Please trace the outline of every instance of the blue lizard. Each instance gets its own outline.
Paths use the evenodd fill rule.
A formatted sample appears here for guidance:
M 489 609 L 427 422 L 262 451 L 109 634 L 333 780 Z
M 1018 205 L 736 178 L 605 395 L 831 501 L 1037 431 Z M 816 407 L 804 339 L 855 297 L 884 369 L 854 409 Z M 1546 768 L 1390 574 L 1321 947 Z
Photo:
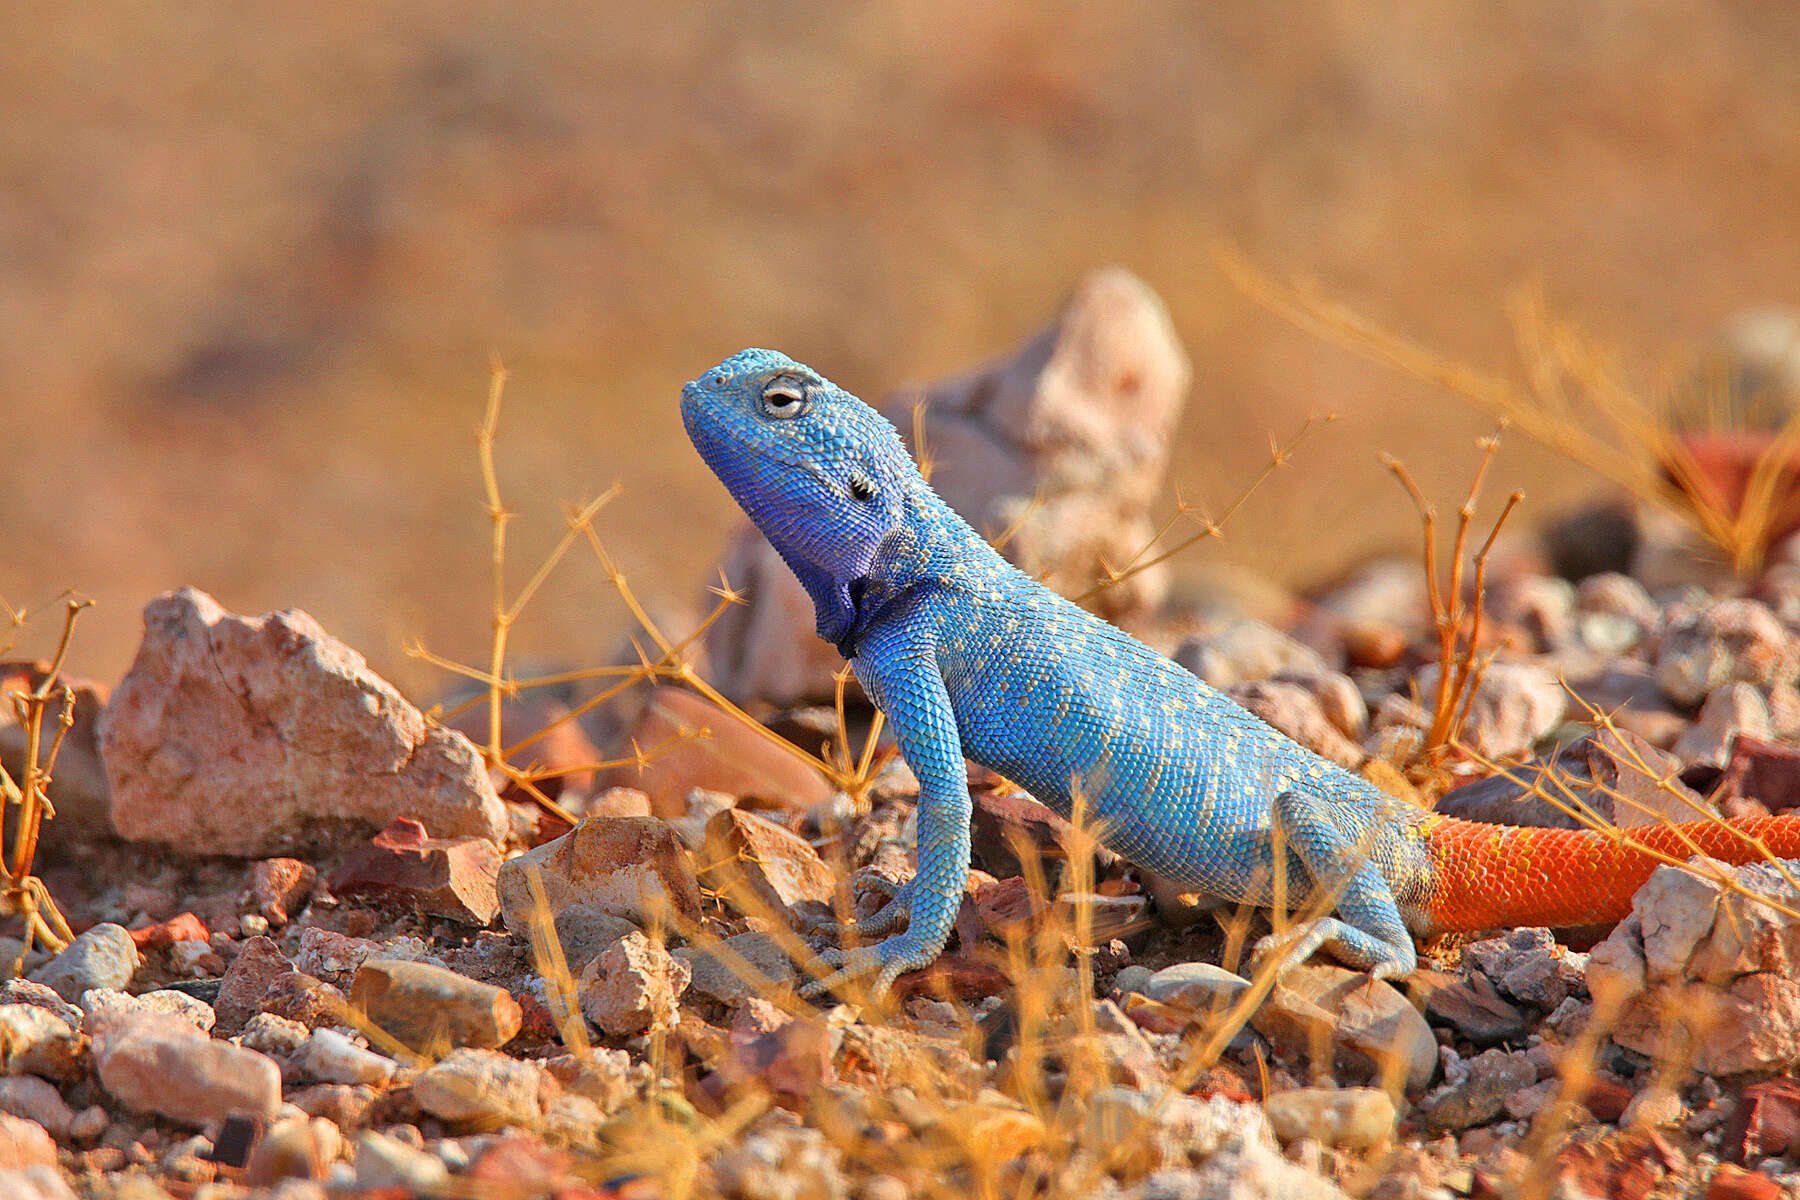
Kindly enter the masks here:
M 1324 912 L 1260 949 L 1293 964 L 1320 948 L 1378 978 L 1407 976 L 1417 966 L 1413 935 L 1514 924 L 1569 924 L 1620 917 L 1655 859 L 1625 844 L 1582 831 L 1515 829 L 1450 820 L 1405 807 L 1363 779 L 1307 750 L 1157 652 L 1029 578 L 998 555 L 921 477 L 893 425 L 865 403 L 784 354 L 751 348 L 734 355 L 683 389 L 682 420 L 698 452 L 795 573 L 813 601 L 818 634 L 839 649 L 894 728 L 901 752 L 919 780 L 918 873 L 858 932 L 885 935 L 907 917 L 906 931 L 832 960 L 843 968 L 813 991 L 871 972 L 876 992 L 942 953 L 958 910 L 969 866 L 971 805 L 964 756 L 1005 775 L 1066 818 L 1080 802 L 1101 841 L 1130 861 L 1219 900 L 1269 907 L 1285 898 Z M 1705 837 L 1710 852 L 1743 861 L 1743 846 L 1683 825 L 1663 832 Z M 1770 829 L 1800 846 L 1800 823 L 1777 817 Z M 1633 836 L 1643 845 L 1659 844 L 1655 830 Z

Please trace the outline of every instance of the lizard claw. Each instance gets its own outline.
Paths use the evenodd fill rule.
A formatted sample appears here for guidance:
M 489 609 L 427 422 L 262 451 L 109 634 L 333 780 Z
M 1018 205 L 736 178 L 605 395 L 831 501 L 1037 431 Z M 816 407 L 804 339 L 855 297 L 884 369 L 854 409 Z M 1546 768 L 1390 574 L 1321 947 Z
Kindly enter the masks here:
M 1392 945 L 1331 916 L 1299 923 L 1285 931 L 1268 935 L 1257 942 L 1251 953 L 1252 974 L 1272 958 L 1280 960 L 1275 970 L 1278 978 L 1300 966 L 1318 950 L 1323 949 L 1346 965 L 1366 972 L 1375 980 L 1407 976 L 1417 968 L 1410 940 L 1400 946 Z
M 818 932 L 828 929 L 838 930 L 841 934 L 852 933 L 859 937 L 881 937 L 890 933 L 903 921 L 910 921 L 913 887 L 912 879 L 904 884 L 898 884 L 882 876 L 870 875 L 858 881 L 863 889 L 884 896 L 887 901 L 879 910 L 848 925 L 840 925 L 826 917 L 814 918 L 808 922 L 806 932 Z
M 928 945 L 922 940 L 904 934 L 871 946 L 845 950 L 826 950 L 813 961 L 820 968 L 837 967 L 836 972 L 801 987 L 799 994 L 805 999 L 817 999 L 847 983 L 871 975 L 875 976 L 867 986 L 871 998 L 883 997 L 900 974 L 927 965 L 936 958 L 942 948 Z

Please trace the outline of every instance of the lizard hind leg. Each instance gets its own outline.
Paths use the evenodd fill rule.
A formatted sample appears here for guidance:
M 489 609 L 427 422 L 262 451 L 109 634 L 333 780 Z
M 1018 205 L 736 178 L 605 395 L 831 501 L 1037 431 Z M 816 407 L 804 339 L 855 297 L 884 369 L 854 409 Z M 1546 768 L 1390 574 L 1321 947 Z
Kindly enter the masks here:
M 1271 816 L 1273 836 L 1298 858 L 1309 878 L 1309 891 L 1314 897 L 1335 898 L 1334 915 L 1320 915 L 1296 925 L 1292 930 L 1263 939 L 1254 950 L 1257 960 L 1278 954 L 1283 972 L 1303 962 L 1320 948 L 1351 967 L 1367 971 L 1377 979 L 1409 976 L 1417 967 L 1416 948 L 1398 909 L 1389 882 L 1378 867 L 1383 847 L 1370 840 L 1380 836 L 1378 823 L 1359 836 L 1349 831 L 1330 805 L 1309 794 L 1291 790 L 1280 793 L 1274 800 Z

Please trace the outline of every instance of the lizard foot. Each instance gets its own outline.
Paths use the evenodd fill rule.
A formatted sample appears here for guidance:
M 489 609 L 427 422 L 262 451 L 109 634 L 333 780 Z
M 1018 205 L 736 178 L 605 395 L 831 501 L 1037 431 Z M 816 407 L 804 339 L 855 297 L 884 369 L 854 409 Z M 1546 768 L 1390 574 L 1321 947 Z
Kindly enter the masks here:
M 826 950 L 814 961 L 818 966 L 839 968 L 833 973 L 810 983 L 799 989 L 802 998 L 817 999 L 847 983 L 873 974 L 868 990 L 872 997 L 879 997 L 885 994 L 900 974 L 928 965 L 942 952 L 942 946 L 930 944 L 909 934 L 902 934 L 872 946 L 846 950 Z
M 880 876 L 869 875 L 859 881 L 862 889 L 884 896 L 887 902 L 876 912 L 849 925 L 841 925 L 827 918 L 816 918 L 808 923 L 806 932 L 819 932 L 829 929 L 838 931 L 841 937 L 851 933 L 859 937 L 882 937 L 892 932 L 901 923 L 909 921 L 912 902 L 913 880 L 901 885 Z
M 1401 978 L 1411 974 L 1417 967 L 1416 952 L 1409 938 L 1395 946 L 1332 916 L 1300 923 L 1282 933 L 1272 934 L 1260 940 L 1252 950 L 1251 963 L 1255 970 L 1272 958 L 1280 961 L 1275 973 L 1280 976 L 1300 966 L 1317 951 L 1322 949 L 1348 966 L 1368 972 L 1373 979 Z

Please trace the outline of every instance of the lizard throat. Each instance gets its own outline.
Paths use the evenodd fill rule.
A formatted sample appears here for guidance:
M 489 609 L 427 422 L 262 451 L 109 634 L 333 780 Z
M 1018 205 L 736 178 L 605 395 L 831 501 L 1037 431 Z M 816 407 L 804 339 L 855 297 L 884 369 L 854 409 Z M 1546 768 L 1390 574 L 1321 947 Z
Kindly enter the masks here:
M 847 586 L 849 600 L 852 612 L 851 619 L 843 635 L 835 644 L 841 655 L 847 660 L 853 660 L 857 654 L 856 638 L 862 624 L 863 613 L 862 608 L 869 581 L 867 576 L 859 576 L 850 580 Z

